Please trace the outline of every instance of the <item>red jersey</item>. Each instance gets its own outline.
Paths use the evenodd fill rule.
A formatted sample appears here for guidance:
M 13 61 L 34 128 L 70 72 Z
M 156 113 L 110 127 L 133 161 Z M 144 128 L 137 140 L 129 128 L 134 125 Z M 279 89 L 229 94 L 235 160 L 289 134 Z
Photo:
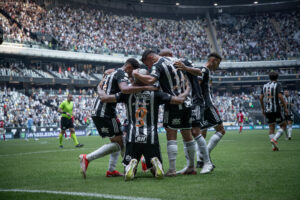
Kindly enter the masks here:
M 4 128 L 4 121 L 0 121 L 0 128 Z
M 242 113 L 238 113 L 237 115 L 237 119 L 239 123 L 243 123 L 244 115 Z

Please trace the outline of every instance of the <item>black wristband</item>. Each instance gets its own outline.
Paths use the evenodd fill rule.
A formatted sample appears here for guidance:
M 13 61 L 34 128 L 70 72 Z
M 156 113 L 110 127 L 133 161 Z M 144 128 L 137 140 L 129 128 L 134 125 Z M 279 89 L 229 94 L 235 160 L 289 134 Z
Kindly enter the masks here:
M 68 114 L 66 112 L 62 112 L 62 114 Z

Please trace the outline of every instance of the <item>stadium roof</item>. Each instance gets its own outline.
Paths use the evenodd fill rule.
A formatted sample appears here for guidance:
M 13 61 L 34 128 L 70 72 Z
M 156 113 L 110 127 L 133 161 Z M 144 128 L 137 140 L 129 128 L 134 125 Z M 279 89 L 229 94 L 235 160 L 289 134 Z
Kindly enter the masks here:
M 211 14 L 228 13 L 235 13 L 240 14 L 265 12 L 274 11 L 278 11 L 294 9 L 300 9 L 300 0 L 95 0 L 91 1 L 85 0 L 63 0 L 65 1 L 60 1 L 61 3 L 70 2 L 73 4 L 81 4 L 94 6 L 98 6 L 105 9 L 118 11 L 121 14 L 130 14 L 154 16 L 164 16 L 175 17 L 187 16 L 204 15 L 208 10 Z

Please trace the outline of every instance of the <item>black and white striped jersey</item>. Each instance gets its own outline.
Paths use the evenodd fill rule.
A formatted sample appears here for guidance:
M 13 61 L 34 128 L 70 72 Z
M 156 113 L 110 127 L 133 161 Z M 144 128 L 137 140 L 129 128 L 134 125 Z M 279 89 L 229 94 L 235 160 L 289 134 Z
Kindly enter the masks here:
M 106 94 L 111 95 L 120 92 L 119 83 L 124 82 L 128 83 L 129 85 L 129 81 L 128 74 L 121 68 L 120 68 L 105 77 L 103 83 L 102 88 L 105 92 Z M 107 103 L 101 102 L 100 98 L 98 96 L 95 100 L 93 109 L 92 114 L 92 115 L 101 117 L 106 118 L 112 118 L 116 117 L 116 113 L 115 109 L 116 107 L 116 103 Z
M 144 91 L 139 93 L 131 94 L 124 94 L 120 93 L 116 94 L 117 102 L 121 102 L 125 103 L 125 105 L 127 112 L 127 118 L 129 122 L 128 127 L 128 131 L 126 137 L 127 142 L 134 143 L 142 143 L 153 144 L 158 143 L 158 139 L 157 128 L 158 119 L 159 105 L 163 104 L 170 103 L 171 99 L 171 95 L 160 91 Z
M 265 112 L 268 113 L 274 113 L 279 112 L 281 111 L 280 106 L 278 95 L 279 93 L 283 93 L 282 89 L 281 84 L 275 81 L 271 81 L 266 84 L 264 84 L 262 91 L 263 96 L 264 94 L 264 104 Z
M 205 107 L 209 107 L 213 105 L 213 104 L 212 100 L 211 95 L 210 81 L 211 81 L 210 71 L 207 67 L 203 66 L 204 67 L 200 67 L 202 74 L 201 76 L 198 76 L 198 80 L 200 80 L 202 81 L 201 84 L 200 84 L 203 96 L 205 105 Z
M 192 94 L 192 95 L 193 104 L 202 105 L 200 106 L 204 105 L 204 100 L 202 90 L 200 85 L 198 81 L 198 77 L 190 73 L 186 72 L 186 74 L 191 84 Z M 194 67 L 190 61 L 186 59 L 182 62 L 188 67 Z
M 288 97 L 284 95 L 284 99 L 287 105 L 288 113 L 288 115 L 291 115 L 292 113 L 292 106 L 294 103 L 294 99 L 290 96 L 288 96 Z
M 161 87 L 164 92 L 169 94 L 173 96 L 177 96 L 185 91 L 185 84 L 187 80 L 185 78 L 184 74 L 181 70 L 177 70 L 175 66 L 173 64 L 178 60 L 177 58 L 167 57 L 161 57 L 152 67 L 150 75 L 158 79 Z M 192 101 L 191 95 L 186 98 L 184 105 L 187 107 L 191 107 Z M 178 105 L 180 110 L 182 109 L 182 105 Z

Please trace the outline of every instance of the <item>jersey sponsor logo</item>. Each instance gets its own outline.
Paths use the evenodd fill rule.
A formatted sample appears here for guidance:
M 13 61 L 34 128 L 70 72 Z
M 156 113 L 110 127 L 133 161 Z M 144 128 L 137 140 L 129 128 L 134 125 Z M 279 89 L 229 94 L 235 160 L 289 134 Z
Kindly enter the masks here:
M 102 133 L 107 133 L 108 134 L 109 133 L 109 129 L 105 127 L 102 127 L 101 130 Z
M 172 125 L 180 125 L 181 123 L 181 119 L 177 118 L 173 118 L 172 121 Z
M 135 142 L 138 143 L 146 143 L 147 141 L 147 136 L 145 135 L 139 135 L 135 137 Z

